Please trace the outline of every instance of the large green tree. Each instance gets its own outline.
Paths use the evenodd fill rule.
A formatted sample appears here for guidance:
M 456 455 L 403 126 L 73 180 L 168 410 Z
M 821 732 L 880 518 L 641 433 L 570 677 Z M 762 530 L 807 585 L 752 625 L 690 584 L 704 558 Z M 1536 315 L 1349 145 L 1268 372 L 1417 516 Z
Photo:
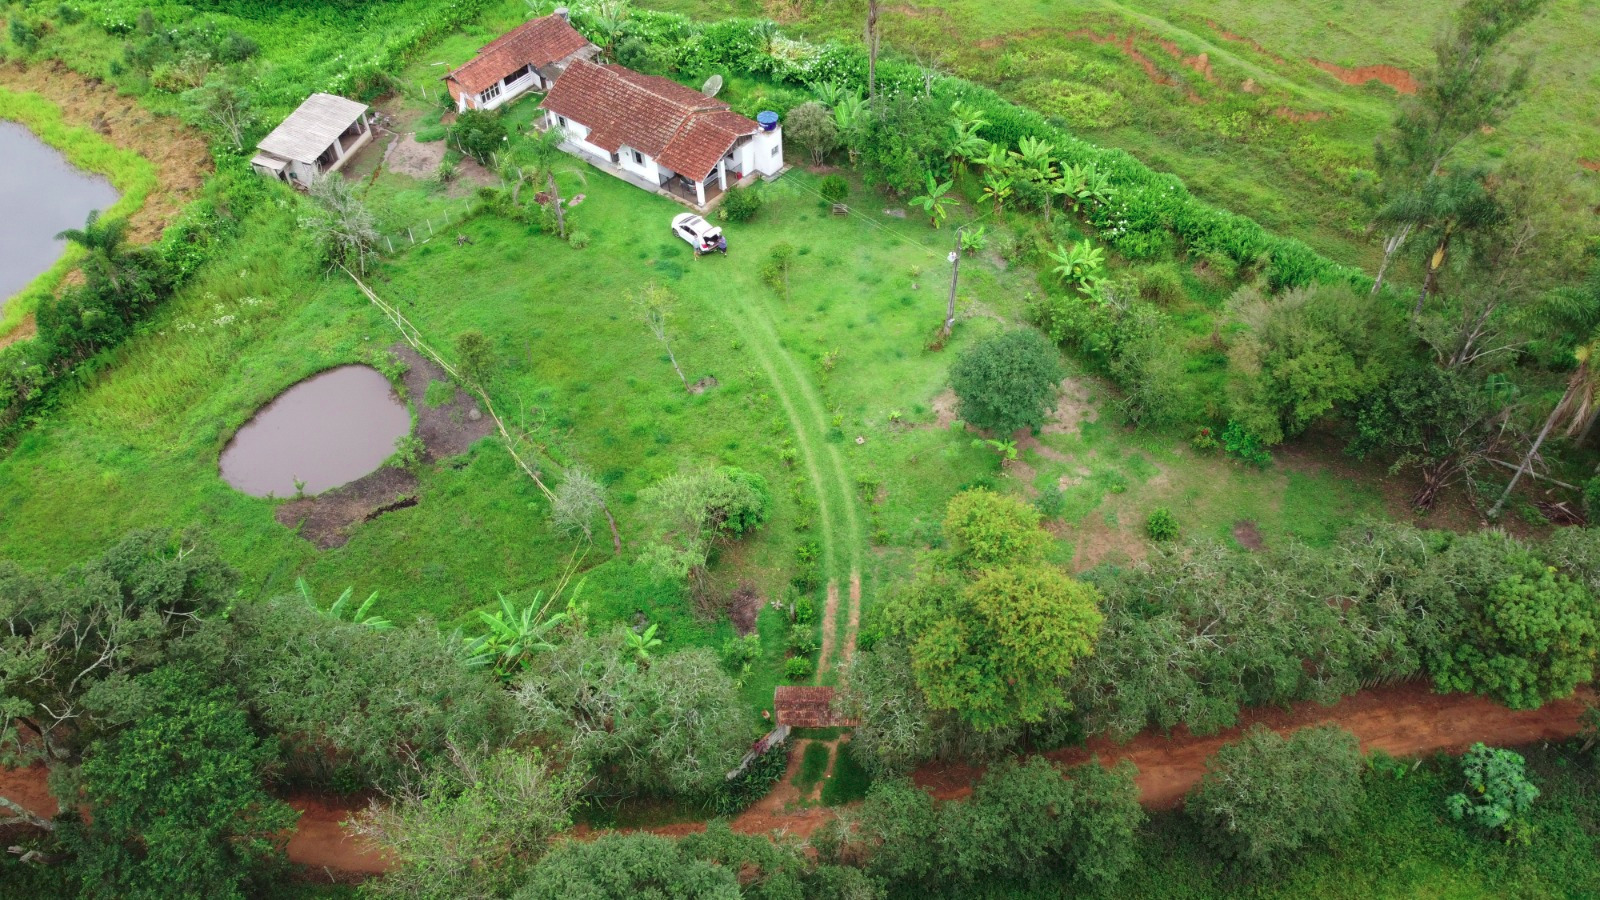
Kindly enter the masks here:
M 115 714 L 131 721 L 124 731 L 97 741 L 88 748 L 76 780 L 81 792 L 63 799 L 87 806 L 88 820 L 70 821 L 60 832 L 85 897 L 216 900 L 260 895 L 282 861 L 281 846 L 297 817 L 291 809 L 265 792 L 261 777 L 276 755 L 258 739 L 230 689 L 218 687 L 198 669 L 175 664 L 141 675 L 117 694 Z
M 657 656 L 648 667 L 637 666 L 619 631 L 598 637 L 576 635 L 534 658 L 516 693 L 528 726 L 590 771 L 593 777 L 585 790 L 598 797 L 662 796 L 701 801 L 720 785 L 754 738 L 739 691 L 710 651 L 697 649 Z
M 984 338 L 964 352 L 950 370 L 950 382 L 960 402 L 960 415 L 969 423 L 1004 436 L 1023 428 L 1036 428 L 1044 424 L 1055 403 L 1063 373 L 1058 352 L 1042 334 L 1032 329 L 1019 329 Z

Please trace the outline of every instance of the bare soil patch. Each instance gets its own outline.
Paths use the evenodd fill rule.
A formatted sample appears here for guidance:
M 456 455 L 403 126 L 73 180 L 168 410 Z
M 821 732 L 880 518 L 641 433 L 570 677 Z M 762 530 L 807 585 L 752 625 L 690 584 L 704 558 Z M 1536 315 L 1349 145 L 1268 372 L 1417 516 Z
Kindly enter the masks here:
M 850 577 L 849 594 L 849 607 L 844 644 L 841 656 L 841 662 L 847 665 L 852 659 L 855 652 L 861 613 L 862 587 L 859 571 L 853 570 Z
M 275 519 L 324 550 L 345 545 L 353 528 L 386 513 L 418 504 L 418 480 L 412 473 L 386 466 L 355 481 L 319 495 L 282 504 L 276 510 Z M 479 410 L 473 397 L 459 390 L 450 401 L 433 408 L 424 401 L 430 381 L 448 381 L 448 377 L 443 370 L 402 343 L 389 348 L 409 365 L 402 382 L 417 414 L 413 433 L 423 443 L 425 460 L 432 462 L 459 455 L 493 431 L 493 422 Z
M 1319 60 L 1313 57 L 1307 60 L 1314 66 L 1333 75 L 1343 83 L 1351 85 L 1358 85 L 1375 80 L 1383 83 L 1404 95 L 1415 94 L 1419 88 L 1418 82 L 1408 71 L 1389 65 L 1375 65 L 1350 68 Z
M 1141 561 L 1149 553 L 1149 544 L 1136 529 L 1107 525 L 1100 516 L 1089 516 L 1070 533 L 1074 551 L 1072 566 L 1073 572 L 1082 572 L 1104 563 L 1127 565 Z
M 1264 548 L 1263 540 L 1255 522 L 1248 520 L 1240 520 L 1233 525 L 1232 534 L 1235 540 L 1243 547 L 1251 551 L 1258 551 Z
M 419 179 L 431 178 L 436 174 L 446 152 L 446 144 L 443 140 L 424 143 L 416 141 L 414 133 L 408 132 L 397 136 L 389 145 L 384 156 L 383 167 L 391 172 Z
M 1321 111 L 1296 111 L 1286 106 L 1279 106 L 1273 110 L 1273 115 L 1285 120 L 1301 124 L 1326 120 L 1330 117 L 1328 113 Z
M 934 398 L 931 405 L 935 419 L 931 427 L 942 429 L 947 429 L 958 417 L 959 400 L 953 389 L 946 389 Z
M 729 617 L 737 634 L 742 637 L 753 633 L 756 629 L 756 623 L 762 604 L 762 598 L 754 586 L 748 583 L 741 583 L 730 596 Z
M 817 668 L 817 674 L 819 678 L 827 671 L 834 650 L 835 634 L 840 598 L 840 592 L 837 580 L 832 580 L 828 583 L 822 627 L 822 641 Z
M 1579 166 L 1590 171 L 1600 172 L 1600 160 L 1580 159 L 1578 161 Z
M 1042 427 L 1041 431 L 1046 434 L 1077 434 L 1082 422 L 1097 422 L 1099 413 L 1089 383 L 1083 379 L 1068 377 L 1061 382 L 1058 402 L 1050 417 L 1050 421 Z

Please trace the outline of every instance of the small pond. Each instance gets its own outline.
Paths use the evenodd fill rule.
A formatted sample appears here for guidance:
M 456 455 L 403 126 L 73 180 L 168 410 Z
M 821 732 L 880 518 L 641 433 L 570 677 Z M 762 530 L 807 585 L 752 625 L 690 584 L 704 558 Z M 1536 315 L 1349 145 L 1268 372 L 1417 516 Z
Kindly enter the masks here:
M 296 479 L 300 480 L 308 496 L 350 482 L 377 469 L 394 453 L 396 440 L 408 433 L 411 423 L 409 411 L 382 374 L 366 365 L 347 365 L 324 372 L 295 385 L 264 407 L 236 433 L 219 458 L 222 478 L 239 490 L 255 496 L 293 497 L 297 492 Z
M 105 210 L 115 203 L 119 195 L 106 179 L 72 168 L 58 152 L 41 142 L 28 130 L 16 122 L 0 121 L 0 306 L 54 264 L 66 247 L 55 235 L 68 228 L 81 228 L 91 210 Z

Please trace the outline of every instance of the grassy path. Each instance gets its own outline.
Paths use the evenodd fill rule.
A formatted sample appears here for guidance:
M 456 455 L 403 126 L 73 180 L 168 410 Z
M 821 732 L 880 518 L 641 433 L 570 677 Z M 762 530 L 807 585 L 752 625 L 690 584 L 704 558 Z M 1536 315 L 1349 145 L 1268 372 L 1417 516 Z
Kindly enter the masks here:
M 838 661 L 847 660 L 854 647 L 854 630 L 860 616 L 860 572 L 862 557 L 862 527 L 854 491 L 839 447 L 828 440 L 830 427 L 822 394 L 802 365 L 785 349 L 767 300 L 747 299 L 741 303 L 718 305 L 718 310 L 741 337 L 769 381 L 791 429 L 797 451 L 817 501 L 818 527 L 828 594 L 824 614 L 822 648 L 816 677 L 824 679 L 835 660 L 835 648 L 844 648 Z M 845 616 L 839 616 L 840 578 L 850 578 L 850 606 Z

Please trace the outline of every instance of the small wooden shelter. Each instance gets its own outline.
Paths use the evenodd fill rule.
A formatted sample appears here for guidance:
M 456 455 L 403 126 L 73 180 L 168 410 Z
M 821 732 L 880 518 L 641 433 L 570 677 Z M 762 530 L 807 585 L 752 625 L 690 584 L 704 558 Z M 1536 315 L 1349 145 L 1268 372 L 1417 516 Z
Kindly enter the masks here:
M 258 144 L 258 153 L 250 163 L 259 174 L 305 187 L 317 178 L 341 168 L 355 152 L 372 139 L 368 105 L 326 93 L 317 93 L 312 95 Z

